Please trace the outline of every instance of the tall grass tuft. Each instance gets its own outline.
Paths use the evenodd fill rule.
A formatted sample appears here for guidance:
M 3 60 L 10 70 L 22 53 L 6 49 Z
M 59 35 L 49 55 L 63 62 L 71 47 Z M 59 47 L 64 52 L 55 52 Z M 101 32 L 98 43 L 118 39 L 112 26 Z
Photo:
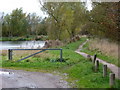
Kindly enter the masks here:
M 103 53 L 103 54 L 108 56 L 112 56 L 118 59 L 118 44 L 113 42 L 111 42 L 105 39 L 93 39 L 95 40 L 91 40 L 89 46 L 90 51 L 91 50 L 96 49 Z

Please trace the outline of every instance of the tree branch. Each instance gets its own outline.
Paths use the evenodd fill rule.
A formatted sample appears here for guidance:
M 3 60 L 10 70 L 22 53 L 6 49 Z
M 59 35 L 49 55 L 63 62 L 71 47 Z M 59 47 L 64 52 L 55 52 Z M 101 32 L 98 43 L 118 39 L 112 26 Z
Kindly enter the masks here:
M 57 23 L 59 23 L 59 22 L 55 16 L 47 10 L 47 9 L 43 4 L 42 6 L 41 0 L 39 0 L 40 5 L 48 12 L 48 14 L 52 16 Z

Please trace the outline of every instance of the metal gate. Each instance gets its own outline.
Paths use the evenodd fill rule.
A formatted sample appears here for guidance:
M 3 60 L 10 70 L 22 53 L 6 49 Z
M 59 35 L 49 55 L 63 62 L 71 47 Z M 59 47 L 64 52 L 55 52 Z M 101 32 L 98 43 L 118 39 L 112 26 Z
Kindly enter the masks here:
M 40 51 L 39 51 L 30 55 L 27 56 L 17 61 L 18 62 L 33 56 L 37 54 L 41 53 L 47 50 L 60 50 L 60 62 L 62 62 L 62 49 L 8 49 L 8 59 L 11 60 L 12 60 L 12 54 L 13 50 L 42 50 Z

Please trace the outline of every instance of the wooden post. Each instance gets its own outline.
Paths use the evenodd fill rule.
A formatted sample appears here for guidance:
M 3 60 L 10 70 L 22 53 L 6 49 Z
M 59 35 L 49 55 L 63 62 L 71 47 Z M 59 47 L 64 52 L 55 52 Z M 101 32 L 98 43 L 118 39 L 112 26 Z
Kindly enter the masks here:
M 8 49 L 8 59 L 11 60 L 12 60 L 12 50 L 10 49 Z
M 106 77 L 107 75 L 107 65 L 103 65 L 103 77 Z
M 98 54 L 95 54 L 93 59 L 93 63 L 95 63 L 95 62 L 97 55 Z
M 115 74 L 114 73 L 110 73 L 109 82 L 111 89 L 115 84 Z
M 87 59 L 90 61 L 92 61 L 92 59 L 90 55 L 87 55 Z
M 60 51 L 60 62 L 62 62 L 62 48 Z
M 98 72 L 99 68 L 99 60 L 96 60 L 95 65 L 95 72 Z

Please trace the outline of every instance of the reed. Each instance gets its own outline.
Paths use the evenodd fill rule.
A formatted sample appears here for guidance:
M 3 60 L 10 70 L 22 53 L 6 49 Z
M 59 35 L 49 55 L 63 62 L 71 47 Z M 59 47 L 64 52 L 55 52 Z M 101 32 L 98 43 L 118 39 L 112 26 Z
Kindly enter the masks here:
M 93 39 L 95 40 L 91 40 L 89 46 L 90 51 L 91 50 L 96 49 L 103 53 L 103 54 L 108 56 L 112 56 L 118 59 L 118 44 L 113 42 L 107 41 L 109 40 L 101 39 Z

